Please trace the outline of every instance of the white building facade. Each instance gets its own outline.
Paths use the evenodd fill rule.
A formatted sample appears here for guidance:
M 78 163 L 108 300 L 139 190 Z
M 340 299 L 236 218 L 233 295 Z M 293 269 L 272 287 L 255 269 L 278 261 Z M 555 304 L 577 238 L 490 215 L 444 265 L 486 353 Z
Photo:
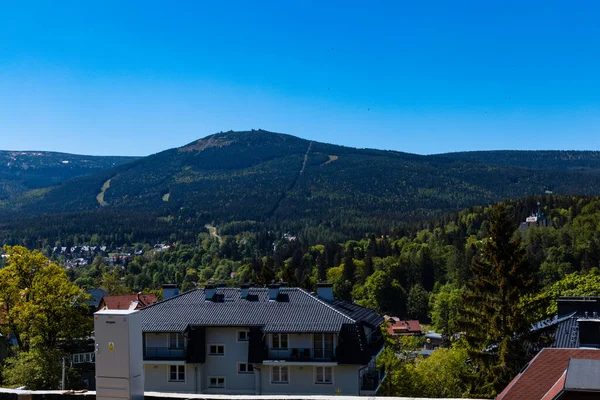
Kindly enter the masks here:
M 330 284 L 320 288 L 322 299 L 299 288 L 208 288 L 192 291 L 141 310 L 144 345 L 145 390 L 158 392 L 248 395 L 304 394 L 309 395 L 373 395 L 381 378 L 375 367 L 375 356 L 383 348 L 378 326 L 383 320 L 370 310 L 347 303 L 332 300 Z

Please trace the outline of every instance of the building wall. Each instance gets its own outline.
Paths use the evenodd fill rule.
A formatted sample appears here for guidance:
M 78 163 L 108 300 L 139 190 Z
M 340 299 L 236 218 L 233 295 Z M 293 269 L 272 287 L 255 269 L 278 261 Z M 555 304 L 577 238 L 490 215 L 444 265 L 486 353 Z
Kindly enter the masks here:
M 185 382 L 169 382 L 169 361 L 156 362 L 146 361 L 144 367 L 146 391 L 182 393 L 229 394 L 312 394 L 335 395 L 339 393 L 343 395 L 360 395 L 359 366 L 333 366 L 333 384 L 315 384 L 315 369 L 314 365 L 298 366 L 289 366 L 289 384 L 271 384 L 271 367 L 267 365 L 256 365 L 257 370 L 252 374 L 238 374 L 238 363 L 247 363 L 249 341 L 238 341 L 238 332 L 242 328 L 206 328 L 206 362 L 202 364 L 185 364 Z M 288 348 L 313 348 L 313 334 L 289 334 L 288 339 Z M 146 347 L 168 347 L 168 334 L 146 334 Z M 210 377 L 225 377 L 225 388 L 209 388 Z M 209 345 L 225 345 L 224 356 L 209 355 Z M 272 347 L 272 336 L 267 334 L 267 346 Z M 182 363 L 176 361 L 172 364 Z
M 202 366 L 197 364 L 185 364 L 185 382 L 169 382 L 169 364 L 150 364 L 144 363 L 144 391 L 151 391 L 173 393 L 200 393 L 201 389 L 200 387 Z
M 237 332 L 244 329 L 238 328 L 206 328 L 206 342 L 207 350 L 206 361 L 203 367 L 202 381 L 203 393 L 216 394 L 228 393 L 229 394 L 254 394 L 254 374 L 238 374 L 238 362 L 248 363 L 248 341 L 237 341 Z M 209 355 L 209 346 L 212 344 L 221 344 L 225 345 L 225 356 L 215 356 Z M 225 389 L 213 388 L 209 388 L 209 377 L 225 377 Z
M 315 366 L 289 366 L 289 384 L 271 383 L 271 366 L 262 364 L 260 373 L 261 395 L 282 394 L 302 394 L 309 395 L 313 394 L 332 395 L 340 394 L 347 396 L 358 396 L 360 391 L 359 380 L 359 366 L 333 366 L 333 384 L 319 384 L 315 383 Z

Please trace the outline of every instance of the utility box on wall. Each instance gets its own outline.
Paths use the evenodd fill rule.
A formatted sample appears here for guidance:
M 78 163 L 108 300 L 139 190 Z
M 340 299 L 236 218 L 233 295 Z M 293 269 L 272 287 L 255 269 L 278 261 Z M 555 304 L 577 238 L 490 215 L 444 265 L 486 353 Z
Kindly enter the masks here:
M 96 400 L 143 400 L 144 395 L 143 352 L 142 343 L 141 320 L 139 313 L 133 310 L 102 310 L 94 314 L 96 364 Z

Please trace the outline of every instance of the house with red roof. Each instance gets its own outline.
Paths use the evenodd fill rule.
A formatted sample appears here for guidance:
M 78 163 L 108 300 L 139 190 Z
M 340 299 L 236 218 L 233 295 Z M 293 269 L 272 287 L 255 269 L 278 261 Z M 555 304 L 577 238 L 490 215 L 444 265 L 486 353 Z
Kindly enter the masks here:
M 97 309 L 97 311 L 102 310 L 137 310 L 158 302 L 158 297 L 154 294 L 146 294 L 138 293 L 138 294 L 111 296 L 103 296 Z
M 384 316 L 385 319 L 388 325 L 387 330 L 389 335 L 396 336 L 419 336 L 423 334 L 421 326 L 419 320 L 402 320 L 397 317 L 389 316 Z
M 582 348 L 577 349 L 555 348 L 543 348 L 531 361 L 509 384 L 496 398 L 496 400 L 557 400 L 600 399 L 600 349 Z

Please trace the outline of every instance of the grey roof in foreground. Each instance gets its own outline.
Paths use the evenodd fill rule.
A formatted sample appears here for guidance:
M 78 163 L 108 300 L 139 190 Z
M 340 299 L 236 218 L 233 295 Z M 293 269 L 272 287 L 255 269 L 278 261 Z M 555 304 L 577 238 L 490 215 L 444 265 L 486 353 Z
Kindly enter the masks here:
M 588 359 L 570 359 L 567 371 L 565 386 L 564 385 L 565 390 L 600 390 L 600 360 Z
M 241 326 L 245 327 L 260 326 L 266 332 L 296 332 L 300 333 L 323 332 L 339 332 L 342 325 L 367 320 L 372 322 L 378 320 L 373 310 L 361 308 L 348 313 L 344 312 L 334 305 L 319 299 L 300 288 L 280 288 L 278 301 L 269 301 L 267 288 L 250 288 L 248 299 L 243 299 L 239 288 L 216 288 L 215 301 L 205 301 L 204 289 L 196 289 L 141 309 L 142 328 L 143 332 L 182 332 L 189 326 Z M 355 319 L 352 315 L 359 315 L 361 319 Z

